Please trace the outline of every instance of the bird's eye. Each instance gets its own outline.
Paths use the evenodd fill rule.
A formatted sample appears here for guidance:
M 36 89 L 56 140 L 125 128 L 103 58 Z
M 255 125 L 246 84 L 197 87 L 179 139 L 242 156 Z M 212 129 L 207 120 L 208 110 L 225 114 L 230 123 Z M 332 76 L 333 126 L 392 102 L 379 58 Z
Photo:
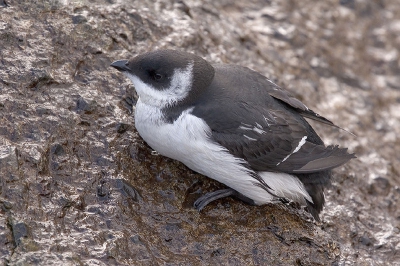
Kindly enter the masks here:
M 163 75 L 162 75 L 158 73 L 154 70 L 152 70 L 148 72 L 150 77 L 154 80 L 158 81 L 159 80 L 163 78 Z
M 160 80 L 162 77 L 162 75 L 158 73 L 155 73 L 153 77 L 154 77 L 155 80 Z

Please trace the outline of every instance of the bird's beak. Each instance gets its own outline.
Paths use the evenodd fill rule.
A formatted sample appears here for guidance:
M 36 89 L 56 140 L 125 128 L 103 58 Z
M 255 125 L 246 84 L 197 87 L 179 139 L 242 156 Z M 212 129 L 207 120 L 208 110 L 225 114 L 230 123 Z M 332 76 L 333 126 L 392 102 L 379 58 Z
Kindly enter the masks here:
M 111 66 L 122 72 L 127 71 L 131 70 L 130 69 L 127 64 L 128 60 L 119 60 L 114 62 L 109 66 Z

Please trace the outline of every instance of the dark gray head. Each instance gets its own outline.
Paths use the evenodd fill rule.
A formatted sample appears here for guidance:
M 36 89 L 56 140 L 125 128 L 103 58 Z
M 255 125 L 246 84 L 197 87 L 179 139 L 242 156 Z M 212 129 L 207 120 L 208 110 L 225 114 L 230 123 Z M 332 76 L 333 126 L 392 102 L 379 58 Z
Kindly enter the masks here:
M 133 83 L 141 101 L 145 103 L 162 108 L 174 105 L 187 99 L 189 95 L 195 97 L 210 84 L 214 76 L 214 68 L 205 60 L 193 54 L 174 50 L 156 50 L 156 51 L 145 53 L 137 56 L 129 60 L 121 60 L 113 62 L 111 65 L 126 75 Z

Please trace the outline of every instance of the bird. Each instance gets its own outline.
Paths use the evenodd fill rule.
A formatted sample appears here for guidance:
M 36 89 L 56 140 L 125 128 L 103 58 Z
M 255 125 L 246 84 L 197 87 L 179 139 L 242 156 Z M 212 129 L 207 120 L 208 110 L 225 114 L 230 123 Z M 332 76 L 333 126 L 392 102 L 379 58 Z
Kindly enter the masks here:
M 194 207 L 200 211 L 211 202 L 229 196 L 234 196 L 251 205 L 261 205 L 273 202 L 297 202 L 302 206 L 318 221 L 325 202 L 324 190 L 330 183 L 332 175 L 331 170 L 347 162 L 356 156 L 337 145 L 326 146 L 305 118 L 311 119 L 327 125 L 338 127 L 329 120 L 313 111 L 290 93 L 259 73 L 246 67 L 232 64 L 212 64 L 201 57 L 184 51 L 168 49 L 160 49 L 140 54 L 128 60 L 117 60 L 110 65 L 131 79 L 138 96 L 134 115 L 135 127 L 139 134 L 150 147 L 161 155 L 180 161 L 192 170 L 224 184 L 226 188 L 207 193 L 199 197 L 194 203 Z

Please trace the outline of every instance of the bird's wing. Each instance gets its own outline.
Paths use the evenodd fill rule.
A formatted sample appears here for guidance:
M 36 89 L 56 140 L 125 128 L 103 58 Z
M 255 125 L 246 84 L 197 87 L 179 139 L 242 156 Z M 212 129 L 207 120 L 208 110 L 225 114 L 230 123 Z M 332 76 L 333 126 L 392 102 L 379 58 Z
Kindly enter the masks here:
M 324 117 L 316 113 L 312 110 L 310 109 L 304 104 L 299 100 L 293 96 L 290 92 L 284 90 L 277 86 L 274 86 L 273 89 L 268 91 L 269 94 L 276 99 L 281 101 L 287 104 L 297 110 L 299 114 L 303 116 L 311 119 L 331 126 L 340 128 L 332 122 Z
M 262 76 L 248 69 L 244 69 L 249 72 L 246 76 L 238 77 L 242 72 L 236 73 L 236 78 L 232 80 L 228 87 L 221 90 L 221 84 L 211 84 L 209 98 L 197 105 L 193 110 L 193 114 L 204 119 L 212 131 L 211 138 L 224 147 L 232 154 L 247 161 L 251 168 L 257 171 L 276 171 L 290 173 L 311 173 L 334 168 L 353 158 L 354 154 L 348 154 L 346 149 L 331 146 L 325 147 L 315 132 L 302 116 L 302 112 L 314 113 L 298 100 L 283 92 L 271 93 L 271 84 Z M 223 77 L 226 73 L 215 72 Z M 247 84 L 251 84 L 251 88 L 245 88 Z
M 276 99 L 279 100 L 295 109 L 298 113 L 304 117 L 314 120 L 327 125 L 341 129 L 354 136 L 356 136 L 351 132 L 334 124 L 333 122 L 322 116 L 310 109 L 304 104 L 299 100 L 293 96 L 290 92 L 284 90 L 275 84 L 272 85 L 268 91 L 269 94 Z
M 240 122 L 233 117 L 224 117 L 206 119 L 207 123 L 210 127 L 212 133 L 211 138 L 227 149 L 229 152 L 237 157 L 245 159 L 254 170 L 259 171 L 276 171 L 290 173 L 311 173 L 334 168 L 346 162 L 355 156 L 347 153 L 347 149 L 342 149 L 335 146 L 326 146 L 313 143 L 307 140 L 312 137 L 304 126 L 295 119 L 292 118 L 292 114 L 276 110 L 267 112 L 263 110 L 261 119 L 256 119 L 248 112 L 244 111 L 240 117 L 236 116 L 241 121 L 253 121 L 251 122 Z M 231 127 L 221 128 L 221 124 L 231 124 Z M 217 121 L 220 119 L 224 119 L 224 121 Z

